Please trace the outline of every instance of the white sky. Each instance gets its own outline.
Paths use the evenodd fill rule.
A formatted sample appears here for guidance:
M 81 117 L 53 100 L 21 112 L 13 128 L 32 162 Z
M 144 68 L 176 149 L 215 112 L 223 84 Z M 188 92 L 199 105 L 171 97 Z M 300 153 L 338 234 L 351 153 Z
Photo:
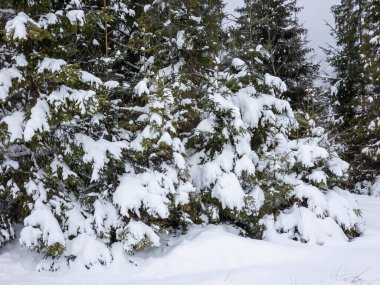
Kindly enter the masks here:
M 299 0 L 299 5 L 305 7 L 300 16 L 301 21 L 304 25 L 309 31 L 308 38 L 310 42 L 309 44 L 314 50 L 316 54 L 314 59 L 319 62 L 324 59 L 324 53 L 320 50 L 320 46 L 326 47 L 327 43 L 334 44 L 334 40 L 330 35 L 329 27 L 325 24 L 325 20 L 326 21 L 333 25 L 333 17 L 330 11 L 331 6 L 339 3 L 341 0 Z M 227 4 L 227 11 L 231 12 L 238 6 L 243 4 L 243 0 L 225 0 Z M 326 69 L 328 65 L 322 62 L 322 69 Z
M 329 44 L 334 45 L 334 40 L 330 34 L 330 29 L 325 23 L 326 20 L 329 24 L 334 24 L 334 20 L 331 11 L 331 6 L 335 5 L 340 3 L 340 0 L 299 0 L 300 6 L 304 6 L 301 16 L 302 21 L 309 32 L 308 38 L 310 42 L 309 44 L 314 50 L 316 54 L 315 60 L 320 61 L 325 58 L 323 51 L 319 48 L 320 46 L 325 47 Z M 321 65 L 322 70 L 328 71 L 328 67 L 326 63 L 322 62 Z M 233 0 L 228 0 L 233 2 Z

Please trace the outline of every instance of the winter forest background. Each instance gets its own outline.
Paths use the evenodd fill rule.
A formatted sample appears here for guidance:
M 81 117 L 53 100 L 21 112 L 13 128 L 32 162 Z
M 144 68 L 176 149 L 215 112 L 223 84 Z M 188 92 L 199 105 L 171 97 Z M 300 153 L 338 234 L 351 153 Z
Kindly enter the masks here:
M 324 25 L 322 15 L 302 13 L 303 0 L 259 0 L 229 1 L 227 7 L 222 0 L 134 0 L 22 0 L 0 0 L 0 282 L 19 282 L 15 275 L 36 271 L 70 275 L 73 270 L 103 270 L 135 266 L 147 270 L 147 261 L 156 257 L 158 265 L 169 261 L 167 251 L 183 250 L 191 256 L 192 247 L 186 251 L 184 239 L 193 240 L 195 253 L 201 236 L 211 236 L 203 242 L 221 246 L 205 255 L 215 255 L 229 244 L 238 251 L 246 246 L 260 252 L 257 259 L 276 248 L 291 255 L 310 248 L 315 253 L 321 248 L 354 248 L 362 242 L 370 253 L 380 254 L 380 247 L 369 247 L 380 242 L 380 225 L 372 218 L 380 213 L 380 129 L 380 2 L 376 0 L 343 0 L 325 5 L 331 26 Z M 33 270 L 20 271 L 11 266 L 14 255 L 22 253 Z M 360 277 L 337 281 L 366 284 Z M 362 257 L 364 249 L 357 246 L 358 260 Z M 238 284 L 251 284 L 244 278 Z

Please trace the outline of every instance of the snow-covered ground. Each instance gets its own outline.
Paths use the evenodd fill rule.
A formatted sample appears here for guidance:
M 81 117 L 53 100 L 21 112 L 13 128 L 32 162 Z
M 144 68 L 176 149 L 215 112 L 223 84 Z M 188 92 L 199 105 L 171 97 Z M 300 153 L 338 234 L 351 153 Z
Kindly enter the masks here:
M 287 284 L 291 285 L 338 284 L 380 284 L 380 198 L 364 196 L 355 196 L 363 210 L 363 216 L 366 222 L 366 230 L 363 236 L 351 242 L 344 242 L 333 245 L 320 246 L 300 244 L 295 242 L 279 243 L 246 239 L 236 235 L 233 228 L 225 226 L 209 226 L 205 228 L 194 228 L 187 234 L 175 240 L 168 246 L 153 250 L 137 256 L 114 256 L 115 261 L 109 269 L 97 267 L 90 270 L 74 269 L 52 273 L 48 272 L 36 272 L 33 265 L 39 257 L 19 246 L 17 242 L 0 249 L 0 285 L 22 285 L 26 284 L 45 285 L 61 285 L 65 284 L 74 285 L 90 284 L 95 285 L 105 284 L 120 285 L 132 284 L 137 285 L 203 284 L 207 285 L 234 284 L 257 284 L 262 285 L 269 284 L 278 285 Z

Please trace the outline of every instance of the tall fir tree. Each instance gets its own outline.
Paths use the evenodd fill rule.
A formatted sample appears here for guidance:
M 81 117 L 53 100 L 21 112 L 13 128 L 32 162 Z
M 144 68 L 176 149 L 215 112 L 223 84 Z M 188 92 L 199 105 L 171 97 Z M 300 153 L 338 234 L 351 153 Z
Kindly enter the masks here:
M 349 0 L 342 0 L 339 5 L 333 6 L 332 10 L 335 17 L 335 27 L 333 31 L 337 44 L 337 48 L 328 50 L 327 54 L 336 74 L 336 78 L 333 82 L 333 92 L 336 116 L 335 121 L 338 141 L 344 145 L 344 157 L 351 165 L 351 188 L 357 182 L 359 191 L 368 191 L 359 188 L 366 187 L 378 176 L 378 134 L 379 103 L 378 94 L 379 90 L 378 57 L 378 42 L 376 36 L 379 27 L 378 16 L 379 3 L 375 1 Z
M 333 31 L 336 41 L 338 47 L 335 51 L 333 50 L 328 51 L 329 60 L 332 66 L 335 68 L 337 80 L 336 84 L 337 88 L 338 116 L 354 117 L 355 113 L 356 100 L 365 94 L 365 85 L 364 78 L 363 61 L 360 54 L 360 50 L 363 43 L 363 5 L 361 0 L 343 0 L 340 5 L 333 6 L 332 11 L 335 18 L 335 27 Z
M 363 44 L 361 47 L 361 52 L 364 58 L 364 69 L 366 84 L 366 91 L 367 95 L 363 104 L 364 114 L 359 122 L 358 130 L 364 131 L 363 145 L 361 147 L 361 153 L 365 155 L 363 158 L 365 166 L 364 170 L 373 184 L 369 190 L 369 194 L 380 196 L 380 109 L 380 1 L 376 0 L 364 2 L 363 11 L 364 15 L 363 22 L 364 29 Z
M 308 57 L 311 50 L 307 45 L 308 43 L 306 39 L 307 31 L 300 22 L 299 18 L 299 14 L 302 9 L 297 3 L 297 0 L 245 0 L 242 8 L 237 9 L 238 15 L 236 22 L 238 28 L 233 30 L 235 34 L 235 41 L 234 46 L 245 46 L 237 56 L 247 62 L 257 59 L 263 62 L 262 68 L 266 72 L 282 79 L 287 84 L 287 90 L 281 95 L 290 100 L 293 107 L 300 108 L 310 96 L 312 92 L 314 79 L 318 70 L 318 65 L 314 64 Z M 266 51 L 256 56 L 263 48 Z

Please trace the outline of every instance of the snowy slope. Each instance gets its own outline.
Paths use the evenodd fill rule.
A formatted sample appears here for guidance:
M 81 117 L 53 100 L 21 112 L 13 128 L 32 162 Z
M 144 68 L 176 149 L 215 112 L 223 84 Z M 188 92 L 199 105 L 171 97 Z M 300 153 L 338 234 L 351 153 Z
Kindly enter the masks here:
M 33 254 L 22 248 L 16 243 L 7 246 L 0 251 L 0 285 L 24 285 L 28 284 L 49 285 L 53 284 L 57 285 L 106 284 L 118 285 L 133 284 L 139 285 L 200 284 L 210 285 L 229 284 L 269 284 L 278 285 L 283 284 L 296 285 L 330 284 L 380 284 L 380 198 L 376 198 L 364 196 L 356 196 L 363 211 L 363 215 L 367 225 L 367 229 L 363 236 L 351 242 L 324 246 L 315 246 L 296 243 L 279 244 L 242 238 L 234 234 L 234 229 L 226 226 L 209 226 L 203 229 L 199 228 L 192 229 L 188 234 L 177 239 L 168 246 L 146 252 L 139 256 L 115 256 L 115 261 L 110 269 L 95 268 L 89 271 L 81 269 L 53 273 L 49 272 L 36 272 L 33 267 Z

